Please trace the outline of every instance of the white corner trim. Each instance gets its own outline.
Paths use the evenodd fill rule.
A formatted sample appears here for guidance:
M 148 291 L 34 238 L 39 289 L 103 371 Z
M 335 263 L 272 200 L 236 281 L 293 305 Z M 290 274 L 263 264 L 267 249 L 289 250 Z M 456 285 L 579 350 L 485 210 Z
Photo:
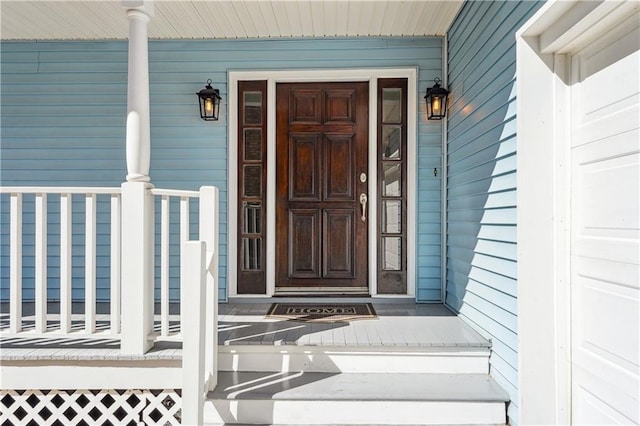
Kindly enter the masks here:
M 267 296 L 273 296 L 275 292 L 275 208 L 275 149 L 276 132 L 275 128 L 276 84 L 282 82 L 326 82 L 369 81 L 369 104 L 370 109 L 369 120 L 369 176 L 377 176 L 376 149 L 377 119 L 377 78 L 408 78 L 408 88 L 407 146 L 408 152 L 407 175 L 407 242 L 408 246 L 407 261 L 407 296 L 415 296 L 416 280 L 416 233 L 417 229 L 416 214 L 417 178 L 416 162 L 417 152 L 417 68 L 342 69 L 259 71 L 228 71 L 228 171 L 228 225 L 229 229 L 228 250 L 228 297 L 243 297 L 237 294 L 237 199 L 238 195 L 237 180 L 237 134 L 238 82 L 250 80 L 267 80 L 267 228 L 266 232 L 267 244 L 266 272 L 267 276 Z M 377 295 L 377 249 L 375 236 L 377 232 L 377 209 L 370 209 L 369 235 L 374 237 L 369 239 L 369 290 L 371 295 Z M 374 207 L 377 201 L 377 179 L 369 178 L 369 198 Z M 253 297 L 259 295 L 247 295 Z

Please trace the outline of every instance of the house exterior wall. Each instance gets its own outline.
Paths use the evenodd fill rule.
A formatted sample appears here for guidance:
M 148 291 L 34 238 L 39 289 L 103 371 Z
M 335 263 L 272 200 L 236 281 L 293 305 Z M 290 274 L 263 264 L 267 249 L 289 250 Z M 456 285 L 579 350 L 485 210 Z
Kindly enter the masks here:
M 452 94 L 448 125 L 447 166 L 447 287 L 446 304 L 492 341 L 491 374 L 512 396 L 508 414 L 512 423 L 518 422 L 517 339 L 516 174 L 517 137 L 516 132 L 516 67 L 515 32 L 544 2 L 492 2 L 466 2 L 448 32 L 448 87 Z
M 411 38 L 307 39 L 186 41 L 149 41 L 151 111 L 151 180 L 156 187 L 193 190 L 203 185 L 217 185 L 221 191 L 220 299 L 227 299 L 227 197 L 228 183 L 227 120 L 227 71 L 234 70 L 418 67 L 418 92 L 423 93 L 434 77 L 442 75 L 442 38 Z M 126 176 L 125 149 L 125 125 L 127 102 L 127 42 L 106 41 L 102 42 L 2 42 L 0 182 L 4 186 L 119 186 Z M 417 300 L 439 301 L 441 289 L 441 179 L 427 179 L 442 162 L 441 125 L 426 122 L 418 117 L 417 251 Z M 98 300 L 107 300 L 109 296 L 108 201 L 98 199 Z M 34 277 L 33 264 L 34 224 L 32 199 L 25 199 L 24 236 L 24 300 L 33 299 Z M 59 263 L 56 253 L 59 213 L 56 198 L 49 197 L 49 298 L 58 298 Z M 204 122 L 198 117 L 195 92 L 203 88 L 208 78 L 222 94 L 221 120 L 216 123 Z M 83 202 L 79 198 L 73 203 L 77 226 L 74 230 L 74 298 L 83 298 Z M 8 300 L 9 263 L 8 196 L 3 195 L 1 201 L 0 300 Z M 174 255 L 171 263 L 172 299 L 178 296 L 178 258 Z M 174 222 L 171 232 L 174 246 L 178 243 L 179 226 Z

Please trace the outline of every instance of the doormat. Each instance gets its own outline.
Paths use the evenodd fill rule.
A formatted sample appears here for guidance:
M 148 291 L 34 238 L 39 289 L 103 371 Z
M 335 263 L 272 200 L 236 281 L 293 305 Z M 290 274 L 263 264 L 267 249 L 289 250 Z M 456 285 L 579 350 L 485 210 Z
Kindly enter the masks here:
M 348 322 L 346 321 L 365 319 L 376 319 L 377 315 L 371 303 L 341 304 L 296 304 L 274 303 L 270 308 L 266 316 L 268 318 L 283 318 L 288 320 L 317 323 Z

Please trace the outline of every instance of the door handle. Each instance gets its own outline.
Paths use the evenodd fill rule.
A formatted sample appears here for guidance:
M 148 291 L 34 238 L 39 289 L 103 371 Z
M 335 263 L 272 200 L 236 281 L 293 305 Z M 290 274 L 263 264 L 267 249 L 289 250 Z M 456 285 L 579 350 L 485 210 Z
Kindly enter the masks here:
M 366 222 L 366 207 L 368 199 L 367 195 L 365 193 L 361 193 L 359 199 L 362 209 L 361 221 Z

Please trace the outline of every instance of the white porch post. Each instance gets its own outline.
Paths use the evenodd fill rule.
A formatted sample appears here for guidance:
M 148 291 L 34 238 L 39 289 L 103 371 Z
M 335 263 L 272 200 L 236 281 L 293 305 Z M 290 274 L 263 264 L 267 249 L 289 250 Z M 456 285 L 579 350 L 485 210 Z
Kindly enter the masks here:
M 199 221 L 200 225 L 199 234 L 200 240 L 206 243 L 208 273 L 206 279 L 206 318 L 205 331 L 206 335 L 205 362 L 205 370 L 210 372 L 211 376 L 206 378 L 209 386 L 209 390 L 213 390 L 217 383 L 218 316 L 218 264 L 219 248 L 218 244 L 219 226 L 219 193 L 217 187 L 200 187 Z
M 128 81 L 126 137 L 127 182 L 149 182 L 150 154 L 150 119 L 149 96 L 148 47 L 148 24 L 153 13 L 153 2 L 140 0 L 141 1 L 123 1 L 123 6 L 127 7 L 127 14 L 129 21 Z
M 121 267 L 122 327 L 121 352 L 129 354 L 143 354 L 153 346 L 153 342 L 149 336 L 153 328 L 154 299 L 153 286 L 153 226 L 154 212 L 149 173 L 150 163 L 150 127 L 147 25 L 153 13 L 153 3 L 147 0 L 121 2 L 127 10 L 129 26 L 128 85 L 126 135 L 127 182 L 122 184 L 122 212 Z

